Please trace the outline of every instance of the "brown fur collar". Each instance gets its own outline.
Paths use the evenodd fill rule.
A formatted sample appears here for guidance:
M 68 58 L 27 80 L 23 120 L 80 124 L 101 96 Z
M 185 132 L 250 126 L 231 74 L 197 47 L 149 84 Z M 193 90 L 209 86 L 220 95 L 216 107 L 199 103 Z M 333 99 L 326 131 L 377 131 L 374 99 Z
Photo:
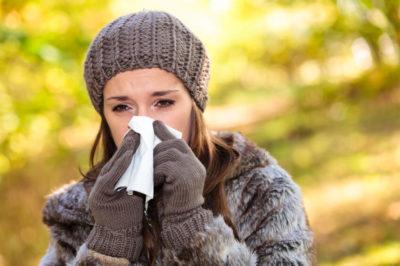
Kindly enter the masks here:
M 239 152 L 240 156 L 240 160 L 238 165 L 235 169 L 230 178 L 231 179 L 243 174 L 254 168 L 276 163 L 276 160 L 269 153 L 269 152 L 262 148 L 257 146 L 257 145 L 246 137 L 239 131 L 220 131 L 212 133 L 222 138 L 232 144 L 235 149 Z

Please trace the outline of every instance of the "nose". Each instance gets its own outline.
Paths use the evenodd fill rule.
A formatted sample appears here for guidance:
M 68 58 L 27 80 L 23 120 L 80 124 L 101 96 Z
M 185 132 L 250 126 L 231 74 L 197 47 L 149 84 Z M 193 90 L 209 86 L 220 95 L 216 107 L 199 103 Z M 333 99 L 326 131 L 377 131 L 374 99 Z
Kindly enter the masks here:
M 132 119 L 133 117 L 134 116 L 144 116 L 149 117 L 153 119 L 155 119 L 149 110 L 146 110 L 146 108 L 138 108 L 135 110 L 129 109 L 128 111 L 133 115 L 129 118 Z M 127 125 L 127 129 L 130 129 L 129 125 Z
M 136 111 L 131 110 L 131 113 L 137 116 L 144 116 L 149 117 L 154 119 L 151 113 L 151 111 L 146 108 L 142 107 L 143 108 L 138 107 Z

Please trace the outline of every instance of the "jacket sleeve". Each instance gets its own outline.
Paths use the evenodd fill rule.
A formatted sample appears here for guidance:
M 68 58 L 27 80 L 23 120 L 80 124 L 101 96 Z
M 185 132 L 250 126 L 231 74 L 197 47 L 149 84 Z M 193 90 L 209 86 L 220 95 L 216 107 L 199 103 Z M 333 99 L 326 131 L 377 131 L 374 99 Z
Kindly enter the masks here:
M 247 174 L 248 178 L 238 182 L 246 182 L 240 186 L 243 188 L 240 194 L 234 195 L 232 200 L 236 200 L 237 206 L 237 210 L 234 217 L 240 237 L 248 246 L 258 254 L 258 265 L 316 265 L 314 239 L 303 204 L 301 189 L 292 179 L 290 175 L 276 163 L 272 163 L 266 166 L 254 169 Z
M 38 265 L 44 266 L 65 265 L 84 265 L 88 266 L 109 265 L 130 265 L 128 260 L 123 258 L 116 258 L 107 256 L 88 249 L 85 243 L 87 237 L 93 226 L 93 220 L 87 206 L 87 202 L 86 193 L 81 182 L 75 182 L 65 185 L 54 192 L 47 196 L 47 200 L 42 211 L 42 219 L 49 231 L 50 235 L 50 243 L 45 254 Z
M 163 260 L 164 264 L 185 265 L 316 265 L 314 250 L 313 234 L 309 226 L 306 214 L 303 205 L 300 187 L 294 183 L 289 174 L 273 162 L 266 166 L 255 168 L 227 183 L 227 198 L 232 215 L 232 219 L 237 229 L 240 241 L 236 240 L 230 227 L 226 224 L 221 216 L 214 217 L 206 227 L 204 232 L 198 233 L 193 237 L 189 246 L 181 251 L 163 249 Z

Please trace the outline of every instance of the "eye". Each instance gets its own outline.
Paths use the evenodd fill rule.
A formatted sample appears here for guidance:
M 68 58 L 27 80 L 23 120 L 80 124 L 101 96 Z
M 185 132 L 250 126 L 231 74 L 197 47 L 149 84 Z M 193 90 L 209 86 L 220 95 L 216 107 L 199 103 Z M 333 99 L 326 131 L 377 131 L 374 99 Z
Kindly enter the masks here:
M 162 108 L 170 106 L 174 104 L 176 102 L 173 100 L 161 100 L 159 101 L 158 101 L 156 105 L 160 106 Z M 161 103 L 160 104 L 160 105 L 157 104 Z
M 124 110 L 128 110 L 126 109 L 130 107 L 124 104 L 121 104 L 116 106 L 112 109 L 114 113 L 115 112 L 123 112 Z

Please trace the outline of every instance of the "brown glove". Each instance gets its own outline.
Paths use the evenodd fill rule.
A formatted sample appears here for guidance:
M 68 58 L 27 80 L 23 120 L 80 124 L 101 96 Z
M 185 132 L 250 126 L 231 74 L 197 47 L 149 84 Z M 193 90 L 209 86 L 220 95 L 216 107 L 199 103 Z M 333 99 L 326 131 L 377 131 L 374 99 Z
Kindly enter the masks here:
M 197 232 L 204 230 L 204 225 L 209 222 L 212 216 L 212 212 L 201 207 L 204 202 L 203 191 L 206 174 L 206 169 L 185 141 L 186 140 L 176 138 L 166 127 L 161 121 L 155 120 L 153 124 L 155 134 L 159 137 L 162 142 L 157 145 L 154 150 L 154 185 L 163 184 L 162 192 L 163 194 L 163 210 L 164 216 L 161 220 L 162 229 L 161 233 L 161 237 L 164 243 L 167 247 L 179 250 L 182 247 L 187 246 L 191 235 Z
M 128 195 L 125 189 L 119 191 L 115 191 L 114 186 L 130 164 L 131 160 L 139 145 L 141 136 L 131 129 L 126 135 L 118 149 L 102 169 L 90 194 L 88 200 L 89 207 L 95 220 L 95 224 L 86 241 L 88 248 L 98 252 L 109 256 L 126 258 L 132 261 L 137 260 L 143 247 L 142 224 L 144 201 L 144 197 L 140 194 Z

